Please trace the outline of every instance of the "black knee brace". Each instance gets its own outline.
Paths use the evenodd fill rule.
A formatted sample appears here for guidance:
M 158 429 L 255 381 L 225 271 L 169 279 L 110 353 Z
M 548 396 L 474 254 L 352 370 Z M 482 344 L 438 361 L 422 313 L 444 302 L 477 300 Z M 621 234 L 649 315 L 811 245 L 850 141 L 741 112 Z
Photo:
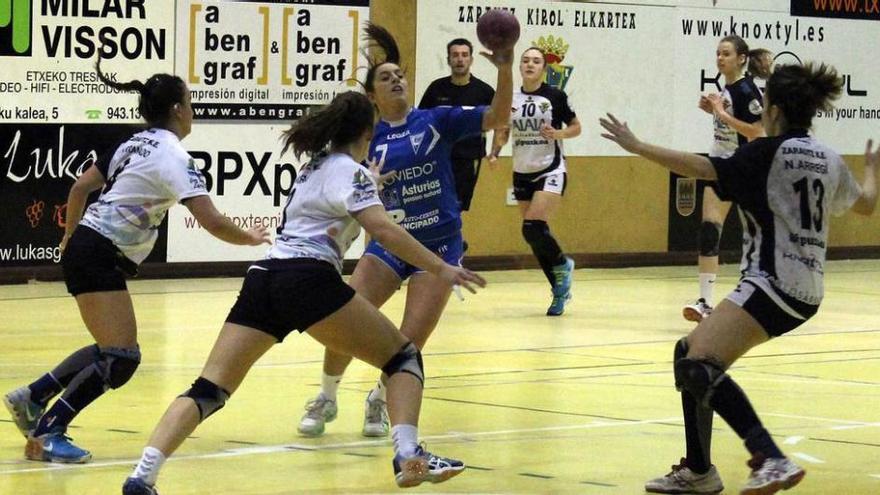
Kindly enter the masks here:
M 105 388 L 116 389 L 128 382 L 135 372 L 139 365 L 141 360 L 141 354 L 138 347 L 132 348 L 121 348 L 107 347 L 100 350 L 100 358 L 96 363 L 97 368 L 105 383 Z
M 382 371 L 389 377 L 396 373 L 405 372 L 415 376 L 424 386 L 424 371 L 421 353 L 415 345 L 410 342 L 405 345 L 382 367 Z
M 687 353 L 689 348 L 687 340 L 687 337 L 683 337 L 676 342 L 674 349 L 674 356 L 673 363 L 674 367 L 678 361 L 687 357 Z M 675 386 L 677 391 L 682 391 L 683 385 L 679 382 L 677 374 L 675 376 Z
M 685 357 L 675 362 L 674 367 L 674 372 L 676 384 L 680 384 L 681 389 L 685 390 L 691 394 L 701 405 L 708 407 L 716 386 L 725 378 L 726 374 L 724 370 L 716 364 L 706 359 L 694 359 Z
M 189 390 L 179 397 L 189 397 L 195 402 L 199 410 L 200 416 L 200 421 L 203 421 L 212 414 L 223 408 L 230 395 L 227 391 L 206 379 L 199 377 L 192 385 Z
M 722 228 L 722 224 L 713 222 L 703 221 L 701 224 L 699 236 L 699 247 L 701 256 L 712 257 L 719 255 L 720 247 L 720 239 Z
M 546 222 L 541 220 L 524 220 L 522 224 L 522 234 L 527 243 L 531 246 L 536 247 L 540 247 L 549 231 L 549 229 Z

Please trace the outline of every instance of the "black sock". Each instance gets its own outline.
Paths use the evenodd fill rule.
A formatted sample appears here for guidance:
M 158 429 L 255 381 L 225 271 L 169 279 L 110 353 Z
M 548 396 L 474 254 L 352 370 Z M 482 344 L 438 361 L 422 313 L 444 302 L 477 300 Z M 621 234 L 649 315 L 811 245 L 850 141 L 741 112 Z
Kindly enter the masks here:
M 62 391 L 63 389 L 62 385 L 53 377 L 51 373 L 47 373 L 28 386 L 31 392 L 31 401 L 43 407 L 47 405 L 48 401 Z
M 712 431 L 713 410 L 698 403 L 688 391 L 681 391 L 681 398 L 685 426 L 687 466 L 695 473 L 702 474 L 708 472 L 711 466 L 711 455 L 710 451 Z
M 753 455 L 759 453 L 767 457 L 774 457 L 779 458 L 784 456 L 760 421 L 754 409 L 742 389 L 734 382 L 730 376 L 726 375 L 715 387 L 710 403 L 712 407 L 731 427 L 745 442 L 745 446 Z
M 59 426 L 67 427 L 76 415 L 97 398 L 105 393 L 105 382 L 98 369 L 98 365 L 94 363 L 88 367 L 80 371 L 71 381 L 60 399 L 43 415 L 34 433 L 34 437 L 47 432 L 52 428 Z
M 552 235 L 546 222 L 539 220 L 524 220 L 522 229 L 524 237 L 532 250 L 550 284 L 555 287 L 555 277 L 553 273 L 553 267 L 563 264 L 566 262 L 562 251 L 558 243 Z
M 45 407 L 49 400 L 62 391 L 80 371 L 100 359 L 100 348 L 96 345 L 89 345 L 72 353 L 49 373 L 45 374 L 36 381 L 29 385 L 32 401 Z

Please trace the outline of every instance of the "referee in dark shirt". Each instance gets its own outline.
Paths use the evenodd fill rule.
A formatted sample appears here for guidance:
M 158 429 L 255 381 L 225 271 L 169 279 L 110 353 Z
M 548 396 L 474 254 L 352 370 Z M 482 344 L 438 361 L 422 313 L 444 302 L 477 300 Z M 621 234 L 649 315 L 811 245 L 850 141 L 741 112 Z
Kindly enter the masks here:
M 447 62 L 451 69 L 451 75 L 433 81 L 426 90 L 419 104 L 419 108 L 426 109 L 444 105 L 457 106 L 469 106 L 490 105 L 495 91 L 487 84 L 470 73 L 473 60 L 473 46 L 467 39 L 459 38 L 451 41 L 447 44 Z M 481 159 L 486 155 L 486 142 L 485 135 L 464 138 L 453 146 L 451 154 L 454 177 L 460 207 L 463 212 L 469 210 L 480 168 Z

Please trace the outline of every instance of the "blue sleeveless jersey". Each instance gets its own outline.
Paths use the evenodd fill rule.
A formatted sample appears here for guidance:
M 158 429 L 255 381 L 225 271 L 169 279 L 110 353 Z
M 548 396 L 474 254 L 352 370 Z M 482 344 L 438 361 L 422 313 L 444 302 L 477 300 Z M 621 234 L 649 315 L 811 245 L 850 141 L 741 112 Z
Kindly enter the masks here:
M 424 110 L 413 108 L 403 121 L 390 123 L 383 120 L 378 123 L 370 147 L 369 158 L 383 165 L 382 174 L 396 170 L 396 176 L 386 181 L 380 195 L 386 209 L 392 218 L 418 240 L 424 242 L 443 238 L 459 232 L 461 228 L 460 214 L 450 160 L 452 145 L 461 138 L 480 134 L 482 129 L 482 116 L 488 107 L 454 107 L 445 106 Z

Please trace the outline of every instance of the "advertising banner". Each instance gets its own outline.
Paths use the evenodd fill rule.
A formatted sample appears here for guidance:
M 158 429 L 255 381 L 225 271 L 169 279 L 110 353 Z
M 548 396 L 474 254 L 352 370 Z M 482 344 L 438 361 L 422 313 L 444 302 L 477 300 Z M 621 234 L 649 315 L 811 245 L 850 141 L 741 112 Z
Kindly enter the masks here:
M 856 48 L 880 36 L 878 24 L 850 20 L 794 17 L 785 11 L 750 11 L 732 7 L 730 2 L 718 2 L 718 7 L 676 7 L 670 2 L 653 2 L 649 5 L 610 3 L 555 2 L 542 0 L 513 0 L 476 5 L 466 1 L 436 2 L 421 0 L 418 7 L 416 101 L 431 81 L 450 74 L 446 59 L 446 43 L 457 36 L 471 39 L 476 46 L 476 21 L 490 8 L 504 8 L 514 13 L 520 22 L 522 32 L 515 56 L 534 44 L 549 54 L 548 81 L 563 89 L 585 129 L 581 137 L 564 142 L 567 156 L 614 156 L 626 153 L 600 137 L 597 119 L 609 111 L 627 120 L 638 135 L 650 141 L 696 152 L 707 152 L 712 140 L 712 120 L 696 106 L 700 95 L 719 91 L 724 83 L 715 66 L 715 50 L 720 39 L 729 34 L 740 35 L 753 48 L 767 48 L 775 54 L 777 64 L 823 61 L 834 65 L 845 80 L 845 90 L 834 111 L 817 116 L 814 133 L 843 154 L 859 154 L 880 120 L 880 73 L 864 63 L 863 52 Z M 494 86 L 495 72 L 492 65 L 478 57 L 472 72 Z M 515 68 L 515 84 L 520 78 Z
M 179 0 L 177 4 L 177 73 L 184 77 L 192 92 L 196 120 L 268 121 L 297 119 L 315 106 L 328 103 L 337 92 L 356 88 L 357 68 L 367 66 L 360 48 L 361 27 L 369 18 L 369 1 L 293 1 L 258 2 L 243 0 L 212 1 L 208 0 Z
M 174 26 L 173 1 L 86 2 L 78 0 L 0 0 L 0 115 L 0 122 L 37 123 L 97 123 L 114 122 L 133 123 L 138 121 L 137 100 L 129 93 L 120 93 L 98 81 L 94 68 L 100 49 L 103 56 L 102 69 L 111 80 L 145 79 L 156 72 L 173 72 Z
M 67 197 L 71 186 L 82 172 L 134 131 L 137 126 L 66 124 L 0 124 L 0 199 L 0 266 L 35 266 L 59 263 L 61 253 L 57 246 L 63 235 L 65 224 Z M 164 260 L 165 229 L 163 227 L 151 260 Z

